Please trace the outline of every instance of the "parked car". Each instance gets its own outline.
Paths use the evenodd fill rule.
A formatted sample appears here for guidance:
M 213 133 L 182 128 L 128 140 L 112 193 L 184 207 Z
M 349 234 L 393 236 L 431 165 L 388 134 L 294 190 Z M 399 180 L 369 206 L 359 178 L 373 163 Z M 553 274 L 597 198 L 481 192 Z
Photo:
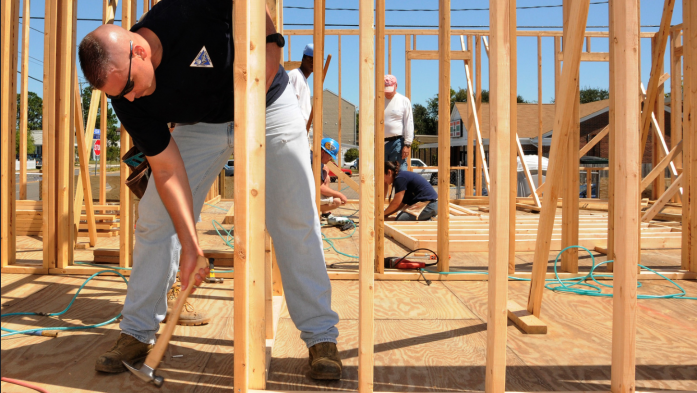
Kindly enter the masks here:
M 357 164 L 357 159 L 355 159 L 355 160 L 347 162 L 344 162 L 342 166 L 345 167 L 349 168 L 354 169 Z
M 338 176 L 334 174 L 330 169 L 328 172 L 330 177 L 330 181 L 335 183 L 338 177 Z M 352 176 L 352 172 L 350 169 L 342 168 L 341 167 L 341 171 L 345 173 L 348 176 Z
M 430 184 L 435 185 L 437 184 L 437 179 L 438 173 L 437 169 L 428 169 L 426 164 L 421 160 L 417 158 L 411 158 L 411 162 L 412 172 L 419 174 L 427 180 Z
M 234 159 L 230 159 L 224 167 L 225 172 L 225 176 L 234 176 Z
M 580 186 L 579 193 L 579 197 L 582 198 L 587 198 L 587 186 L 588 185 L 584 184 Z M 594 198 L 598 198 L 598 189 L 597 184 L 593 183 L 591 185 L 591 197 Z

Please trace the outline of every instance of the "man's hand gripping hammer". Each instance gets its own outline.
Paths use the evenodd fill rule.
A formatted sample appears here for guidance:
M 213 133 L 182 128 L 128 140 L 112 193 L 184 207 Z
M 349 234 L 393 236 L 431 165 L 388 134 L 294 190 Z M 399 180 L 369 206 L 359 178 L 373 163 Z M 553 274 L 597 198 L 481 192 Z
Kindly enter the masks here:
M 124 364 L 131 372 L 144 381 L 153 383 L 156 387 L 161 387 L 164 382 L 164 378 L 156 375 L 155 371 L 163 357 L 178 321 L 185 302 L 194 288 L 195 276 L 199 270 L 208 268 L 208 261 L 203 256 L 199 256 L 196 267 L 189 278 L 189 284 L 185 290 L 179 295 L 162 333 L 140 369 L 137 369 L 124 361 Z

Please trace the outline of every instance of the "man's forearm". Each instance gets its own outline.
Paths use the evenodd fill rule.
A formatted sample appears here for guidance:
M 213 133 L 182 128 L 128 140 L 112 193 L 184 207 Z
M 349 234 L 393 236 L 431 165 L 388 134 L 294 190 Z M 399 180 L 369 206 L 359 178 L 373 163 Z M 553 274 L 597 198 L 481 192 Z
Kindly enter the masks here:
M 329 186 L 323 184 L 323 185 L 320 186 L 320 194 L 324 196 L 340 198 L 343 194 L 340 192 L 336 190 L 331 189 Z
M 193 211 L 193 199 L 184 163 L 174 139 L 172 139 L 168 147 L 161 153 L 156 156 L 148 158 L 157 190 L 164 205 L 171 218 L 180 242 L 184 248 L 194 247 L 198 249 L 198 242 Z

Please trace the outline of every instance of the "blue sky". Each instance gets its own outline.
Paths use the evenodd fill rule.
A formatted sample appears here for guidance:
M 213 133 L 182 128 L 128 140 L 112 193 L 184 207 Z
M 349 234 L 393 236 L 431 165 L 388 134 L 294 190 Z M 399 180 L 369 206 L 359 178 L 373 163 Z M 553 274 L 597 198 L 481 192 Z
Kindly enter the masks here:
M 528 100 L 537 101 L 537 39 L 533 37 L 520 37 L 518 41 L 518 93 Z M 342 97 L 358 105 L 358 36 L 342 36 Z M 438 61 L 412 61 L 412 102 L 422 104 L 438 92 Z M 560 26 L 562 22 L 562 7 L 553 8 L 521 9 L 517 11 L 517 26 Z M 43 75 L 43 38 L 44 24 L 42 19 L 31 19 L 29 76 L 41 80 Z M 438 25 L 438 12 L 417 11 L 413 12 L 386 12 L 386 25 Z M 543 66 L 543 102 L 548 104 L 553 98 L 554 81 L 553 70 L 553 38 L 542 38 Z M 580 86 L 608 88 L 608 63 L 582 63 Z M 405 62 L 404 57 L 404 36 L 394 36 L 392 40 L 392 72 L 399 80 L 399 92 L 404 93 Z M 452 26 L 487 26 L 489 22 L 489 11 L 452 11 Z M 333 57 L 324 87 L 336 92 L 338 85 L 338 48 L 336 36 L 327 36 L 325 42 L 325 55 L 331 53 Z M 641 26 L 658 25 L 662 14 L 663 0 L 641 0 Z M 285 29 L 307 29 L 311 26 L 295 26 L 290 24 L 305 24 L 313 22 L 313 10 L 292 9 L 286 8 L 284 12 Z M 386 0 L 386 9 L 438 9 L 438 0 Z M 326 10 L 326 24 L 358 25 L 358 12 Z M 587 26 L 606 26 L 608 22 L 608 4 L 590 4 Z M 102 1 L 83 0 L 78 2 L 78 17 L 102 19 Z M 650 39 L 642 39 L 641 58 L 641 73 L 644 84 L 648 81 L 650 69 Z M 465 73 L 462 61 L 453 61 L 451 65 L 451 84 L 454 88 L 466 87 Z M 304 46 L 313 39 L 309 36 L 293 36 L 291 60 L 300 60 Z M 451 0 L 451 9 L 470 8 L 488 8 L 488 0 Z M 326 8 L 358 8 L 358 0 L 326 0 Z M 99 26 L 100 22 L 78 21 L 77 32 L 78 43 L 88 32 Z M 560 5 L 563 0 L 517 0 L 518 7 L 546 5 Z M 437 36 L 418 36 L 418 49 L 437 49 Z M 45 1 L 31 1 L 31 16 L 43 18 Z M 314 0 L 284 0 L 284 7 L 313 7 Z M 593 51 L 608 51 L 607 38 L 594 38 L 591 45 Z M 484 53 L 482 60 L 483 76 L 483 89 L 488 89 L 488 59 Z M 672 24 L 682 23 L 681 1 L 676 1 Z M 42 96 L 42 83 L 29 78 L 29 90 Z M 452 49 L 460 50 L 459 36 L 452 37 Z M 143 0 L 138 0 L 138 18 L 143 13 Z M 643 27 L 642 31 L 657 31 L 657 27 Z M 121 11 L 120 1 L 116 19 L 120 21 Z M 669 71 L 667 54 L 664 68 Z M 330 26 L 326 28 L 356 28 Z M 591 0 L 591 3 L 599 2 L 604 0 Z M 284 50 L 287 59 L 287 46 Z

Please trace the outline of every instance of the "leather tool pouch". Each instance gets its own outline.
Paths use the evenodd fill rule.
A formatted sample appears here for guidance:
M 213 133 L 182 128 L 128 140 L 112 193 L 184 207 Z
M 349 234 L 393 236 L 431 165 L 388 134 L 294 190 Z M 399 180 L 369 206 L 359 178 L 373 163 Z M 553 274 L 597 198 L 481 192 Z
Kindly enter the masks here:
M 146 157 L 140 152 L 138 148 L 134 146 L 122 157 L 122 161 L 132 170 L 132 172 L 125 181 L 125 185 L 129 188 L 134 195 L 140 199 L 144 194 L 147 187 L 151 171 Z

